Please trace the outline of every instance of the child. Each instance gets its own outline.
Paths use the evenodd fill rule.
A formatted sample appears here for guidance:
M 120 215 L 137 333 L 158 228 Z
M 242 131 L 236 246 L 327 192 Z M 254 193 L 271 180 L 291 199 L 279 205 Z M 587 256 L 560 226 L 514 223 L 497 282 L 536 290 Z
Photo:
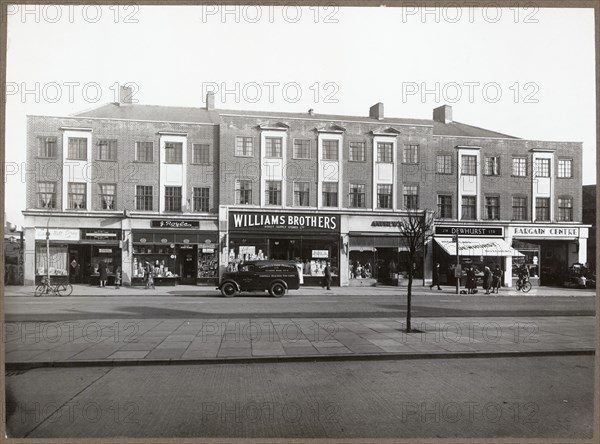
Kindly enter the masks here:
M 121 280 L 121 268 L 122 267 L 118 266 L 115 272 L 115 288 L 118 289 L 120 288 Z

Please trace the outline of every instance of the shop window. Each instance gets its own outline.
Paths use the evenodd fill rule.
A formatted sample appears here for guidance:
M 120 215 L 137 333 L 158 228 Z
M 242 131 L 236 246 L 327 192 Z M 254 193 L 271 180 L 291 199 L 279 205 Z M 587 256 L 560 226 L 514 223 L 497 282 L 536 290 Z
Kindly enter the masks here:
M 524 157 L 513 157 L 512 162 L 512 176 L 519 177 L 526 177 L 527 175 L 527 171 L 526 158 Z
M 414 210 L 418 209 L 418 189 L 417 185 L 404 185 L 403 190 L 403 201 L 405 209 L 412 209 Z
M 536 220 L 541 221 L 550 221 L 550 198 L 536 198 Z
M 415 164 L 418 163 L 418 145 L 405 145 L 403 149 L 403 163 Z
M 48 247 L 44 244 L 38 244 L 36 247 L 36 275 L 47 275 L 48 273 L 47 266 L 49 269 L 49 274 L 52 276 L 65 276 L 68 274 L 67 265 L 67 246 L 59 245 L 61 246 L 51 245 L 49 247 L 49 257 L 48 254 Z
M 114 210 L 116 206 L 116 184 L 99 184 L 100 192 L 100 196 L 99 194 L 100 199 L 101 209 L 106 210 Z
M 513 220 L 517 220 L 521 221 L 523 220 L 527 220 L 527 201 L 526 197 L 514 196 L 512 200 L 513 216 Z
M 192 145 L 192 163 L 197 164 L 205 164 L 210 162 L 210 144 L 196 144 L 198 143 Z
M 338 207 L 338 182 L 322 182 L 322 205 L 325 207 Z
M 437 200 L 438 217 L 442 218 L 452 218 L 452 195 L 438 195 Z
M 309 182 L 294 182 L 294 206 L 309 206 Z
M 550 159 L 544 158 L 538 158 L 536 159 L 535 160 L 535 173 L 536 177 L 550 177 Z
M 477 176 L 477 156 L 473 155 L 462 155 L 461 158 L 461 175 L 466 176 Z
M 393 144 L 388 142 L 378 142 L 377 145 L 377 162 L 384 163 L 392 163 L 393 155 L 392 156 L 393 150 Z
M 489 220 L 500 220 L 500 198 L 496 196 L 485 196 L 485 202 L 486 218 Z
M 141 162 L 153 162 L 153 142 L 136 142 L 135 153 L 135 160 Z
M 377 184 L 377 207 L 385 209 L 391 209 L 393 205 L 392 204 L 392 185 L 388 184 Z
M 87 183 L 80 183 L 68 182 L 68 209 L 86 209 L 86 191 Z
M 37 156 L 41 158 L 56 158 L 56 143 L 57 145 L 56 137 L 38 137 L 38 151 Z
M 558 198 L 558 221 L 563 222 L 569 222 L 573 221 L 573 202 L 572 198 L 568 197 L 564 197 L 562 198 Z
M 308 139 L 294 139 L 293 150 L 293 159 L 311 159 L 311 141 Z
M 182 188 L 178 186 L 165 186 L 165 212 L 182 212 Z
M 485 157 L 484 162 L 484 175 L 489 176 L 496 176 L 500 175 L 500 158 L 497 156 L 492 156 L 490 157 Z
M 38 182 L 38 208 L 55 209 L 56 207 L 56 182 Z
M 154 277 L 165 278 L 174 278 L 178 277 L 177 257 L 175 249 L 170 244 L 158 245 L 134 244 L 133 249 L 133 278 L 145 278 L 149 271 Z
M 436 172 L 440 174 L 452 174 L 452 156 L 450 155 L 438 155 L 436 161 Z
M 143 211 L 153 211 L 153 186 L 142 186 L 138 185 L 136 188 L 136 210 Z
M 266 181 L 265 188 L 265 205 L 282 205 L 281 192 L 281 181 Z
M 572 178 L 572 163 L 573 163 L 572 159 L 559 159 L 558 162 L 558 177 L 561 178 Z
M 282 138 L 276 137 L 265 137 L 265 157 L 270 158 L 282 158 Z
M 180 142 L 165 142 L 165 163 L 172 164 L 182 164 L 182 160 L 183 144 Z
M 68 159 L 77 160 L 87 160 L 87 138 L 68 138 Z
M 97 146 L 97 156 L 98 160 L 117 161 L 117 140 L 99 140 Z
M 462 196 L 461 202 L 462 202 L 461 220 L 476 220 L 476 196 Z
M 322 140 L 322 160 L 331 160 L 338 161 L 338 156 L 339 140 Z
M 252 181 L 248 180 L 236 180 L 236 200 L 237 204 L 252 204 Z
M 350 142 L 349 147 L 349 161 L 356 161 L 360 162 L 365 161 L 365 142 Z
M 252 137 L 237 136 L 235 144 L 235 155 L 243 157 L 253 157 L 253 141 Z
M 193 190 L 193 212 L 209 212 L 210 206 L 210 200 L 209 196 L 210 190 L 208 187 L 194 187 Z

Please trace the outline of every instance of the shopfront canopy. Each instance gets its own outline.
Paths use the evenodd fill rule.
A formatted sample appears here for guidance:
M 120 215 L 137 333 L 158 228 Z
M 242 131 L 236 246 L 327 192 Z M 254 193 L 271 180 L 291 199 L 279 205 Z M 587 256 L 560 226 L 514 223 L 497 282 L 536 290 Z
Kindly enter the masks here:
M 491 238 L 467 238 L 458 240 L 459 256 L 522 256 L 524 255 L 511 247 L 508 243 L 501 239 Z M 456 242 L 450 238 L 435 238 L 435 240 L 449 255 L 456 256 Z

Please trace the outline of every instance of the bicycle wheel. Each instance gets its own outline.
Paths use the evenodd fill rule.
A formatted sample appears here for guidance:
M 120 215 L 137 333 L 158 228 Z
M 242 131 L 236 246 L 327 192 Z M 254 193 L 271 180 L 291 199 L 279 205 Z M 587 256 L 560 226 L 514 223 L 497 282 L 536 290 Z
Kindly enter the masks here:
M 36 297 L 38 297 L 45 293 L 46 289 L 46 285 L 42 284 L 40 284 L 35 288 L 34 295 Z
M 529 292 L 531 290 L 532 286 L 531 282 L 528 281 L 523 284 L 522 289 L 523 292 Z
M 68 296 L 72 294 L 73 290 L 73 286 L 69 283 L 65 284 L 61 284 L 57 286 L 57 292 L 59 296 Z

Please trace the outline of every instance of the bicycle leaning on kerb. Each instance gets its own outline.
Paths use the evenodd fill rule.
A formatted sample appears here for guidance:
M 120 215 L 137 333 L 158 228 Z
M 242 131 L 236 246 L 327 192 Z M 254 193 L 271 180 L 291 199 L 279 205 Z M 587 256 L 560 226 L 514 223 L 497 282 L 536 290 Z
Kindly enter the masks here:
M 38 297 L 42 295 L 51 293 L 60 296 L 68 296 L 72 294 L 73 290 L 73 286 L 69 283 L 59 283 L 52 285 L 48 277 L 43 277 L 42 283 L 37 286 L 34 293 L 35 296 Z

